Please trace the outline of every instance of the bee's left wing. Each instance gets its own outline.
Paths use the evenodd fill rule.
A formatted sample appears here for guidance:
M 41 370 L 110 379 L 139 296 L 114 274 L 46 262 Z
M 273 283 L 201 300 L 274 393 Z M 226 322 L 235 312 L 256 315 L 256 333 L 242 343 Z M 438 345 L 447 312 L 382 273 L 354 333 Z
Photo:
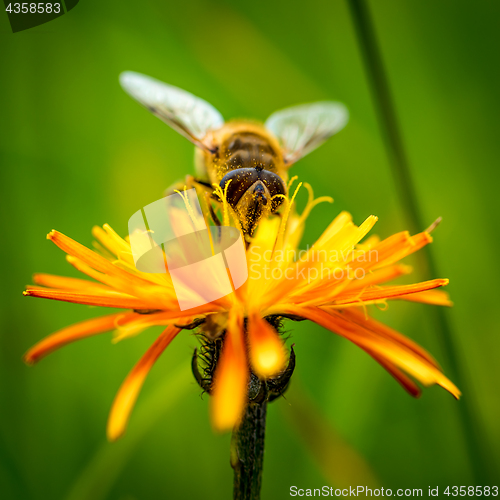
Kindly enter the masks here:
M 126 92 L 147 108 L 154 114 L 200 148 L 211 152 L 211 147 L 203 141 L 209 131 L 219 128 L 225 123 L 221 114 L 209 103 L 179 88 L 166 84 L 147 76 L 138 73 L 126 71 L 120 75 L 120 83 Z
M 341 130 L 347 123 L 349 116 L 347 108 L 341 103 L 330 101 L 326 101 L 290 107 L 273 113 L 265 123 L 265 127 L 277 137 L 281 144 L 285 161 L 289 166 L 319 146 L 327 139 Z

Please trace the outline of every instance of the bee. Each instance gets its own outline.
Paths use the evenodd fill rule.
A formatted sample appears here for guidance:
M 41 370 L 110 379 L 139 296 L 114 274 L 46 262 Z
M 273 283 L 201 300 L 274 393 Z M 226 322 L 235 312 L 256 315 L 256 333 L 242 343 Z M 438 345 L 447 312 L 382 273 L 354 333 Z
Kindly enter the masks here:
M 125 91 L 159 118 L 193 143 L 196 147 L 195 156 L 196 182 L 213 189 L 214 184 L 220 187 L 240 223 L 244 233 L 250 236 L 261 218 L 278 210 L 287 194 L 288 170 L 295 162 L 312 151 L 345 126 L 348 120 L 348 111 L 343 104 L 331 101 L 318 102 L 291 107 L 273 113 L 263 124 L 247 120 L 237 120 L 225 122 L 222 116 L 212 105 L 184 90 L 135 72 L 125 72 L 120 75 L 120 82 Z

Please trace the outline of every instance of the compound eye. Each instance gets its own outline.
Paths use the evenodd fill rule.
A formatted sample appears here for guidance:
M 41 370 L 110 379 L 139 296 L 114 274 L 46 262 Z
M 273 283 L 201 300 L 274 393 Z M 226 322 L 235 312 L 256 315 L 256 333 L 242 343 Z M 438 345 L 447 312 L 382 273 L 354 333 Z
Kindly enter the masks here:
M 219 185 L 224 192 L 227 184 L 227 200 L 231 206 L 235 207 L 243 195 L 259 178 L 258 172 L 253 168 L 238 168 L 226 174 L 222 179 Z
M 273 198 L 271 208 L 272 212 L 276 211 L 281 204 L 283 203 L 286 192 L 286 188 L 284 183 L 282 179 L 276 174 L 267 170 L 263 170 L 259 172 L 259 177 L 268 189 Z M 277 195 L 284 195 L 282 196 L 275 196 Z

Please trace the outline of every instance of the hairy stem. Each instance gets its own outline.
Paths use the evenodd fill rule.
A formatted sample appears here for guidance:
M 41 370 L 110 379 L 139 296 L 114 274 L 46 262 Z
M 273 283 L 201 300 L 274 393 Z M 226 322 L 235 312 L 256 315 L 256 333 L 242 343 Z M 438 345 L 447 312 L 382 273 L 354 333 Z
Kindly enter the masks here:
M 234 481 L 233 496 L 234 500 L 259 500 L 261 487 L 263 467 L 267 402 L 259 403 L 249 403 L 242 421 L 239 427 L 233 431 L 231 446 L 231 465 L 234 470 Z

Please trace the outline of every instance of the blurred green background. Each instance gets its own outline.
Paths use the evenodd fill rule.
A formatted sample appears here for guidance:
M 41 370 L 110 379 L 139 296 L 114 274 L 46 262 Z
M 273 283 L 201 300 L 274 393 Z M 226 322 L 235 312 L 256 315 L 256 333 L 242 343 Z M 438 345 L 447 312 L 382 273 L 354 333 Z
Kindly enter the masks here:
M 108 223 L 124 236 L 131 213 L 162 196 L 164 188 L 193 170 L 193 146 L 130 99 L 117 84 L 121 70 L 139 71 L 190 91 L 214 104 L 226 118 L 249 117 L 263 120 L 274 110 L 298 103 L 327 99 L 341 100 L 350 108 L 351 122 L 343 132 L 294 166 L 292 172 L 313 185 L 316 195 L 333 195 L 336 203 L 315 208 L 302 244 L 311 243 L 341 209 L 350 211 L 358 224 L 371 213 L 380 216 L 374 232 L 385 237 L 408 226 L 387 160 L 348 6 L 341 0 L 297 2 L 124 1 L 104 2 L 82 0 L 72 12 L 42 26 L 12 35 L 5 12 L 0 15 L 0 152 L 2 243 L 0 369 L 0 498 L 10 499 L 87 499 L 230 498 L 232 487 L 228 435 L 215 435 L 209 426 L 207 402 L 187 371 L 196 338 L 182 334 L 166 351 L 148 377 L 124 440 L 114 445 L 105 443 L 105 425 L 113 397 L 125 376 L 160 331 L 154 329 L 112 346 L 110 333 L 77 343 L 58 351 L 33 368 L 24 367 L 20 356 L 36 341 L 63 326 L 104 313 L 96 308 L 22 297 L 21 293 L 34 271 L 77 276 L 61 251 L 44 239 L 53 227 L 90 247 L 92 225 Z M 467 398 L 483 435 L 480 458 L 498 472 L 500 463 L 500 363 L 498 227 L 500 71 L 500 3 L 487 0 L 370 1 L 370 5 L 395 100 L 425 225 L 442 216 L 432 249 L 441 277 L 449 277 L 454 309 L 447 311 L 467 388 L 460 403 L 438 387 L 428 388 L 418 401 L 408 396 L 381 367 L 355 346 L 309 323 L 288 324 L 297 354 L 296 382 L 288 397 L 270 405 L 262 498 L 289 498 L 289 487 L 316 488 L 342 482 L 343 451 L 323 454 L 305 444 L 326 437 L 322 451 L 334 449 L 337 438 L 361 456 L 386 489 L 477 484 L 470 462 L 480 463 L 467 450 L 458 411 Z M 451 376 L 430 306 L 394 302 L 387 311 L 373 313 L 431 351 Z M 316 425 L 298 425 L 293 408 L 302 403 L 331 428 L 318 439 Z M 352 467 L 350 485 L 365 484 L 361 467 Z M 500 478 L 489 473 L 490 486 Z

